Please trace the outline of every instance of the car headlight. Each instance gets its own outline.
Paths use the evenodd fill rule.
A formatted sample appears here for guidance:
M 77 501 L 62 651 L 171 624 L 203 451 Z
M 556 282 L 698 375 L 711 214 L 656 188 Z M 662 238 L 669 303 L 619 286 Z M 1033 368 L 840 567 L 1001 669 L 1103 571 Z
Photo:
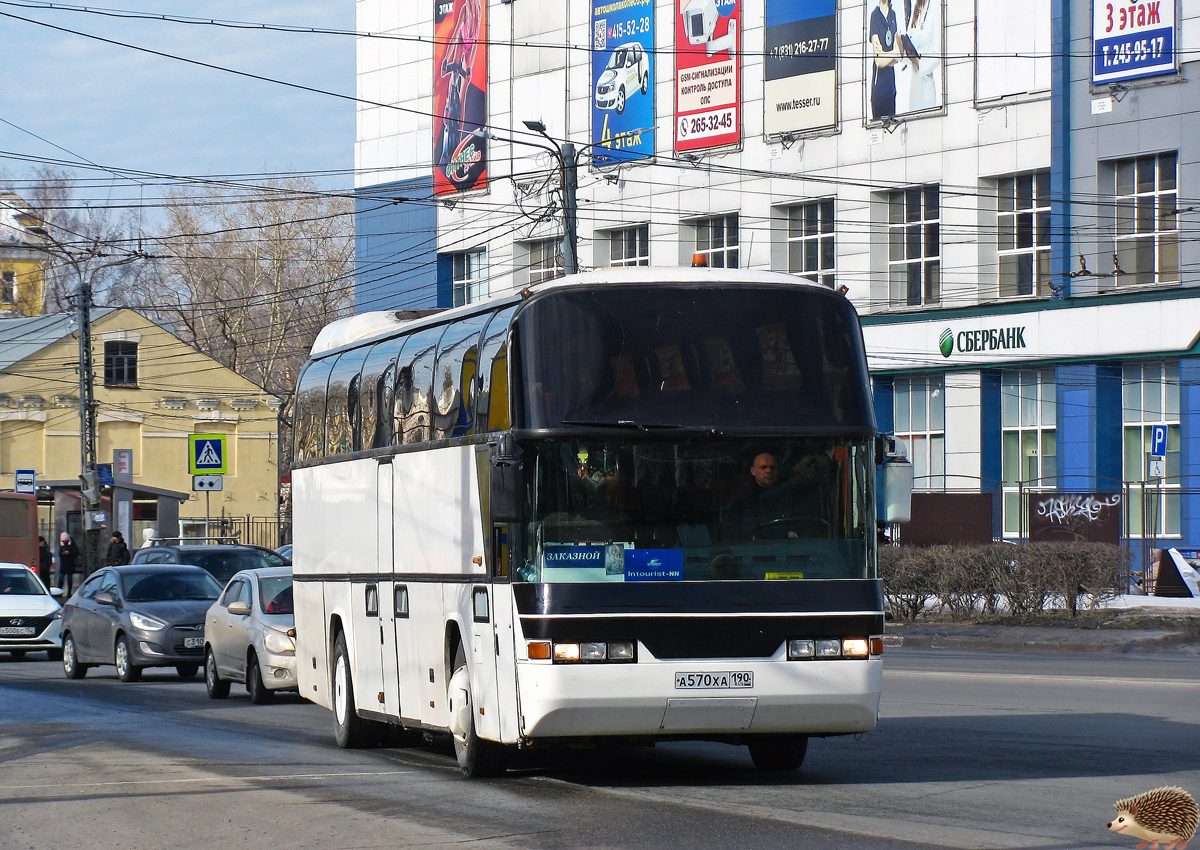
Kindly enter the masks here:
M 159 619 L 150 616 L 135 612 L 130 612 L 130 622 L 134 628 L 144 631 L 157 631 L 165 628 L 167 624 Z
M 295 645 L 294 640 L 285 633 L 274 630 L 267 630 L 264 634 L 264 646 L 267 651 L 276 654 L 294 654 L 295 650 Z

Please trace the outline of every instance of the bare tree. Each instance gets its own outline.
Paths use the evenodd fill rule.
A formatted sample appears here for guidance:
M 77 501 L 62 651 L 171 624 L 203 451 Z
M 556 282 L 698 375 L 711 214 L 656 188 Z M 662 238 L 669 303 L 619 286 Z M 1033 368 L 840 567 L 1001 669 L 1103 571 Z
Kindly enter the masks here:
M 349 199 L 320 193 L 309 180 L 279 182 L 253 189 L 210 186 L 170 193 L 165 210 L 167 225 L 153 241 L 154 257 L 135 292 L 128 293 L 131 303 L 166 323 L 188 342 L 286 401 L 290 401 L 300 369 L 314 338 L 324 324 L 351 313 L 353 290 L 353 205 Z

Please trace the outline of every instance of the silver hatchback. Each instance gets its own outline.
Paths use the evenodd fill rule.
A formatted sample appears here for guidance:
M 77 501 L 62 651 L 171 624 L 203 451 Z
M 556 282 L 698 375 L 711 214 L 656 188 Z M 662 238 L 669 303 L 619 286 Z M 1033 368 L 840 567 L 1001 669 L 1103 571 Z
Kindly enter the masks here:
M 207 611 L 204 627 L 204 659 L 206 688 L 211 699 L 227 698 L 232 682 L 244 683 L 253 703 L 260 704 L 272 701 L 276 691 L 297 689 L 292 592 L 292 571 L 289 566 L 242 570 L 233 575 L 219 599 Z

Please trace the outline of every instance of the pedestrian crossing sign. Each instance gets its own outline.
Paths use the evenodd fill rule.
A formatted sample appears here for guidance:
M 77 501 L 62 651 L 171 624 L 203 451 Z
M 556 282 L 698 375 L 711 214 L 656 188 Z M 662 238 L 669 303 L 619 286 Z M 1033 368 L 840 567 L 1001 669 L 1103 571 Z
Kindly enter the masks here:
M 218 474 L 223 474 L 227 473 L 226 452 L 226 435 L 200 434 L 198 435 L 189 435 L 189 471 L 191 475 Z

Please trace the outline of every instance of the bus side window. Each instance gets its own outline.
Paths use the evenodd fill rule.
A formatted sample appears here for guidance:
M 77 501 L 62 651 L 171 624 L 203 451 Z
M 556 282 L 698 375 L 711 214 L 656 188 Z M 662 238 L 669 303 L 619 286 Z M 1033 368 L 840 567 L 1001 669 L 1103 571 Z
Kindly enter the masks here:
M 484 314 L 467 318 L 448 326 L 442 339 L 434 373 L 432 401 L 434 406 L 432 413 L 434 439 L 454 437 L 469 433 L 470 420 L 473 412 L 468 402 L 473 399 L 478 359 L 478 338 L 490 315 Z
M 383 341 L 372 347 L 364 362 L 361 374 L 357 399 L 358 405 L 362 448 L 367 449 L 384 447 L 391 444 L 391 416 L 394 381 L 395 360 L 403 343 L 403 337 Z
M 405 347 L 399 366 L 397 376 L 396 410 L 399 427 L 395 436 L 395 442 L 407 445 L 430 440 L 430 393 L 433 382 L 433 369 L 438 349 L 438 344 L 445 326 L 437 326 L 420 332 L 411 337 Z
M 321 457 L 324 453 L 325 439 L 324 435 L 327 382 L 333 363 L 332 359 L 311 362 L 300 377 L 294 419 L 294 463 Z
M 471 433 L 482 433 L 499 430 L 507 430 L 510 425 L 507 365 L 507 345 L 509 325 L 517 305 L 513 305 L 494 315 L 483 335 L 479 353 L 479 385 Z

